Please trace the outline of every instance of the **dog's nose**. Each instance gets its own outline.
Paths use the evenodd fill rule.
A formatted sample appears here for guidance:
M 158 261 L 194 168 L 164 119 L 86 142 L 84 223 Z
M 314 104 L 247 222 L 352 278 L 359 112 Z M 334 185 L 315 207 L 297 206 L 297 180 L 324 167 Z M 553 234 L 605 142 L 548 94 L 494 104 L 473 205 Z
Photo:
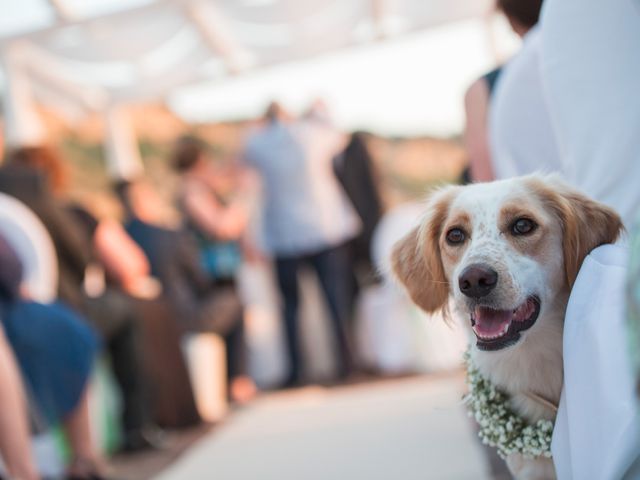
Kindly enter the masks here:
M 459 278 L 459 287 L 461 292 L 468 297 L 479 298 L 486 296 L 495 288 L 498 280 L 498 273 L 487 265 L 479 264 L 473 264 L 464 269 Z

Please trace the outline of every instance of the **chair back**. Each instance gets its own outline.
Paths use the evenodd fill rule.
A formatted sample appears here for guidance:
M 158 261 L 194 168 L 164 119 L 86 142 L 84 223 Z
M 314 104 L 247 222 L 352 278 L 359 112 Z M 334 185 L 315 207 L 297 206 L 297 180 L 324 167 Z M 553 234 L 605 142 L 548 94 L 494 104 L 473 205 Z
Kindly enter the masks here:
M 16 252 L 22 263 L 24 271 L 24 282 L 33 300 L 42 303 L 50 303 L 56 299 L 58 286 L 58 264 L 54 244 L 46 228 L 35 214 L 23 203 L 11 196 L 0 193 L 0 233 Z

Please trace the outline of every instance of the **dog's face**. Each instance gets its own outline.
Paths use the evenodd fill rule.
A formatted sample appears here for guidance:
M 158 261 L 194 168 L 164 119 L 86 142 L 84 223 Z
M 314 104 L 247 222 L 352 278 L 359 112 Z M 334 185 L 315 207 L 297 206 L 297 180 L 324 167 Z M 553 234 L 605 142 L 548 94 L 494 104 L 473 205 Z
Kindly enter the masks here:
M 610 209 L 587 198 L 563 185 L 554 177 L 529 176 L 497 182 L 460 187 L 450 187 L 436 193 L 430 198 L 426 215 L 422 223 L 395 246 L 392 261 L 396 275 L 406 287 L 415 303 L 430 312 L 443 307 L 451 293 L 457 311 L 467 316 L 476 338 L 476 348 L 485 351 L 495 351 L 517 346 L 530 332 L 545 328 L 544 323 L 553 317 L 545 313 L 559 309 L 558 301 L 565 300 L 583 259 L 595 246 L 616 241 L 622 227 L 619 217 Z

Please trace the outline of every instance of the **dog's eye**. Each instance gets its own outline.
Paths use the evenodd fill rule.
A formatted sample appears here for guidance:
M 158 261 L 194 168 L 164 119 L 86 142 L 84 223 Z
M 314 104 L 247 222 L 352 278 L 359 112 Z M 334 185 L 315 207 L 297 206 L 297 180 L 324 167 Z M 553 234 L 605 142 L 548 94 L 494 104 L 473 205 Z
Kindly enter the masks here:
M 537 228 L 537 224 L 533 221 L 529 219 L 525 218 L 520 218 L 515 221 L 512 225 L 511 230 L 514 235 L 526 235 L 531 233 Z
M 465 241 L 466 235 L 462 229 L 458 228 L 452 228 L 447 232 L 446 236 L 446 240 L 448 244 L 453 245 L 457 245 L 462 243 Z

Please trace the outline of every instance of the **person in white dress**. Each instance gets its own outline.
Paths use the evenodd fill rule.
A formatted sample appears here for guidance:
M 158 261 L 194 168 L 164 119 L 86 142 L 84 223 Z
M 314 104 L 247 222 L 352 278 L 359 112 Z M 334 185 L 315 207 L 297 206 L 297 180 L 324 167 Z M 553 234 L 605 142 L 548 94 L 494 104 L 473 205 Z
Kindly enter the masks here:
M 636 0 L 546 0 L 542 13 L 541 70 L 548 108 L 561 155 L 563 173 L 569 182 L 592 197 L 613 207 L 620 213 L 626 226 L 630 227 L 640 208 L 640 97 L 638 90 L 640 75 L 640 3 Z M 617 245 L 599 247 L 586 258 L 572 292 L 565 320 L 564 349 L 565 386 L 556 425 L 552 447 L 557 472 L 560 479 L 603 479 L 640 478 L 640 416 L 629 356 L 624 307 L 625 278 L 628 264 L 626 248 Z
M 494 174 L 496 179 L 503 179 L 528 174 L 536 171 L 545 173 L 558 172 L 563 168 L 553 126 L 547 106 L 540 68 L 541 43 L 539 26 L 535 26 L 524 35 L 521 49 L 504 67 L 496 87 L 489 116 L 489 126 L 490 148 Z

